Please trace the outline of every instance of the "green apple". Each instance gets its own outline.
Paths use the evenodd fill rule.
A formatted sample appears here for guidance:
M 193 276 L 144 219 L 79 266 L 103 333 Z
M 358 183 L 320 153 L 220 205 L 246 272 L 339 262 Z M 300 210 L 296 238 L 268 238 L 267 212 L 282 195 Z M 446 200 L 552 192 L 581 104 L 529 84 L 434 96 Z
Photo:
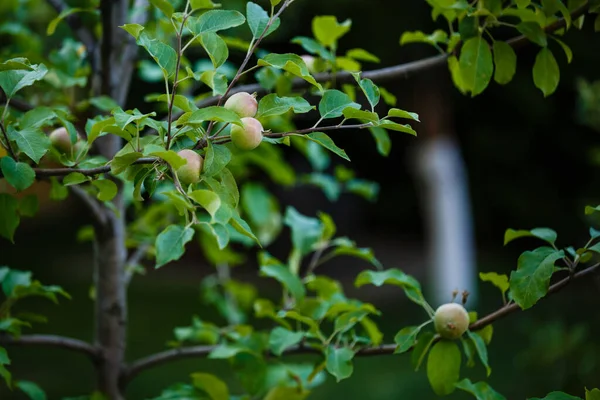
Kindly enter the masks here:
M 188 185 L 194 183 L 200 182 L 200 173 L 202 169 L 204 160 L 203 157 L 198 154 L 194 151 L 189 149 L 185 149 L 178 152 L 178 155 L 186 160 L 187 163 L 179 168 L 176 172 L 177 176 L 181 183 Z
M 462 305 L 455 303 L 448 303 L 440 306 L 435 312 L 433 319 L 436 332 L 443 338 L 452 340 L 460 338 L 467 330 L 469 326 L 469 316 L 467 311 Z
M 59 152 L 66 153 L 71 153 L 74 144 L 71 142 L 70 135 L 66 128 L 60 127 L 50 133 L 49 137 L 52 144 Z
M 233 111 L 237 114 L 242 118 L 247 117 L 253 117 L 256 115 L 258 108 L 258 103 L 256 99 L 256 94 L 250 94 L 246 92 L 241 92 L 233 95 L 225 102 L 224 107 L 229 110 Z
M 236 147 L 242 150 L 252 150 L 259 146 L 263 138 L 262 131 L 263 133 L 263 128 L 260 122 L 254 118 L 250 117 L 241 118 L 243 124 L 243 128 L 237 125 L 233 125 L 231 129 L 231 140 Z
M 308 55 L 302 55 L 301 57 L 306 65 L 310 73 L 312 74 L 316 72 L 315 63 L 316 63 L 316 59 L 314 56 Z

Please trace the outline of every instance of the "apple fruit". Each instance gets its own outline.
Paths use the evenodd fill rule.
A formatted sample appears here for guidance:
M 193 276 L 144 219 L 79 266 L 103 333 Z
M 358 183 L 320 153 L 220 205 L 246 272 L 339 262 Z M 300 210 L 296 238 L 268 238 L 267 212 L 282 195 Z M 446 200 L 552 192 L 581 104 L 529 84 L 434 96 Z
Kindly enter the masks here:
M 259 146 L 263 137 L 262 133 L 264 129 L 259 121 L 251 117 L 246 117 L 241 119 L 243 124 L 243 128 L 237 125 L 233 125 L 230 132 L 231 140 L 236 147 L 242 150 L 252 150 Z
M 455 303 L 448 303 L 442 305 L 435 311 L 433 319 L 436 332 L 443 338 L 452 340 L 460 338 L 468 329 L 469 325 L 469 316 L 467 311 L 462 305 Z
M 66 128 L 60 127 L 51 132 L 49 136 L 51 143 L 59 152 L 66 153 L 71 153 L 74 144 L 71 142 L 70 135 Z
M 200 173 L 202 169 L 204 160 L 203 157 L 198 154 L 194 151 L 189 149 L 183 149 L 185 150 L 180 150 L 177 154 L 186 160 L 186 164 L 180 167 L 176 172 L 177 176 L 181 183 L 188 185 L 194 183 L 200 182 Z
M 253 117 L 256 115 L 258 108 L 258 103 L 256 99 L 256 94 L 250 94 L 246 92 L 241 92 L 233 95 L 225 102 L 224 107 L 225 108 L 234 112 L 242 118 L 247 117 Z

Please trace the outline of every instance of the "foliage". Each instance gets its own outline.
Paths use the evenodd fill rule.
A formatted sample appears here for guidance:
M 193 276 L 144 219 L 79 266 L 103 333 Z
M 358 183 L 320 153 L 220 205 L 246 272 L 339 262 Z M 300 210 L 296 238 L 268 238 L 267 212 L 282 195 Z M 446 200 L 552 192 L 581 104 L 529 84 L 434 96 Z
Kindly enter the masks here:
M 131 20 L 116 29 L 108 16 L 110 1 L 88 1 L 83 8 L 64 8 L 45 30 L 49 38 L 69 24 L 75 34 L 54 45 L 49 53 L 28 54 L 21 36 L 31 36 L 34 43 L 47 43 L 47 38 L 34 32 L 26 14 L 21 13 L 15 26 L 2 32 L 14 37 L 1 51 L 0 84 L 3 94 L 0 122 L 0 235 L 13 243 L 21 218 L 36 215 L 38 198 L 22 193 L 42 179 L 50 179 L 52 199 L 63 200 L 70 192 L 84 199 L 95 219 L 80 235 L 100 243 L 123 223 L 122 250 L 131 249 L 129 261 L 113 268 L 110 260 L 96 266 L 112 284 L 124 289 L 145 257 L 160 269 L 181 258 L 189 246 L 199 246 L 216 271 L 202 281 L 203 299 L 217 309 L 227 324 L 221 326 L 196 315 L 189 326 L 176 328 L 164 361 L 187 353 L 228 360 L 244 391 L 234 394 L 221 378 L 202 371 L 192 374 L 188 383 L 175 383 L 155 399 L 187 398 L 221 400 L 233 398 L 303 399 L 330 374 L 337 382 L 352 376 L 355 356 L 411 352 L 415 371 L 423 365 L 434 393 L 445 396 L 459 389 L 479 399 L 504 399 L 484 381 L 472 382 L 461 368 L 463 360 L 469 368 L 480 362 L 489 377 L 492 371 L 488 353 L 494 319 L 519 309 L 526 310 L 576 277 L 585 276 L 598 269 L 599 233 L 590 228 L 590 240 L 582 247 L 556 247 L 557 233 L 547 228 L 506 231 L 505 244 L 520 237 L 535 237 L 546 244 L 522 254 L 510 276 L 487 272 L 480 277 L 500 289 L 502 304 L 496 312 L 480 319 L 472 312 L 470 329 L 458 341 L 443 339 L 429 328 L 434 312 L 424 296 L 419 281 L 397 268 L 384 268 L 372 251 L 337 233 L 330 215 L 306 216 L 291 206 L 283 207 L 269 189 L 271 184 L 287 186 L 308 184 L 319 188 L 333 202 L 346 192 L 376 201 L 378 185 L 360 177 L 334 156 L 349 162 L 350 156 L 335 143 L 332 130 L 370 131 L 382 156 L 388 156 L 393 132 L 416 135 L 417 114 L 397 107 L 395 96 L 376 84 L 378 70 L 363 72 L 363 64 L 377 64 L 380 58 L 359 47 L 339 55 L 338 44 L 353 26 L 350 20 L 340 22 L 335 16 L 315 16 L 312 25 L 313 37 L 298 36 L 291 40 L 310 55 L 269 53 L 259 45 L 281 25 L 281 14 L 301 0 L 271 0 L 267 8 L 249 1 L 245 10 L 227 10 L 209 0 L 168 1 L 151 0 L 148 14 L 138 1 Z M 473 97 L 485 91 L 492 79 L 501 86 L 511 81 L 516 71 L 516 47 L 531 41 L 537 54 L 532 72 L 534 84 L 546 98 L 558 88 L 560 73 L 555 54 L 560 48 L 570 62 L 574 54 L 560 38 L 572 27 L 580 29 L 587 14 L 600 11 L 598 1 L 503 1 L 429 0 L 433 18 L 447 21 L 448 31 L 402 33 L 399 44 L 424 43 L 438 48 L 458 90 Z M 377 322 L 382 312 L 371 304 L 347 296 L 341 283 L 317 272 L 323 263 L 340 256 L 358 257 L 368 267 L 356 277 L 355 287 L 395 285 L 428 316 L 419 324 L 399 327 L 392 344 L 386 346 Z M 43 296 L 55 302 L 62 289 L 32 281 L 30 273 L 1 267 L 0 280 L 5 298 L 0 308 L 0 330 L 6 343 L 22 340 L 21 331 L 45 317 L 11 312 L 16 301 L 28 296 Z M 233 92 L 258 92 L 256 118 L 264 128 L 261 146 L 247 152 L 231 143 L 231 128 L 244 126 L 240 115 L 222 104 Z M 111 35 L 123 40 L 126 54 L 139 47 L 141 60 L 134 71 L 149 84 L 158 82 L 165 92 L 147 94 L 145 110 L 126 109 L 120 78 L 133 65 L 126 56 L 119 60 L 111 51 Z M 282 286 L 278 299 L 263 298 L 253 286 L 230 277 L 229 269 L 246 261 L 242 249 L 258 249 L 259 275 Z M 0 373 L 8 386 L 20 389 L 34 400 L 46 397 L 33 382 L 14 380 L 6 366 L 11 362 L 5 349 L 0 346 Z M 202 155 L 200 182 L 181 183 L 176 172 L 188 162 L 177 153 L 186 148 Z M 290 231 L 291 250 L 286 259 L 276 259 L 268 250 L 286 226 Z M 298 150 L 312 166 L 311 173 L 297 174 L 283 155 L 287 146 Z M 143 359 L 113 372 L 124 383 L 155 363 Z M 58 148 L 47 135 L 58 126 L 67 130 L 72 147 Z M 317 353 L 314 363 L 286 363 L 286 353 Z M 114 397 L 122 388 L 102 386 L 90 398 Z M 296 127 L 296 115 L 305 113 L 317 122 L 307 128 Z M 88 351 L 100 364 L 95 348 L 61 342 L 58 346 Z M 85 17 L 96 30 L 83 34 L 75 21 Z M 508 28 L 518 37 L 508 40 L 500 39 L 499 28 Z M 231 51 L 245 57 L 237 69 L 229 59 Z M 99 282 L 96 293 L 99 303 L 107 296 Z M 256 319 L 267 319 L 268 330 L 255 327 Z M 25 4 L 14 1 L 0 7 L 18 9 Z M 553 392 L 546 399 L 576 398 Z M 597 398 L 597 389 L 586 391 L 586 399 Z M 249 31 L 250 41 L 240 39 L 242 29 Z M 264 175 L 272 182 L 260 183 L 255 176 Z M 586 214 L 596 214 L 600 207 L 586 209 Z M 239 87 L 243 79 L 257 83 Z M 567 277 L 551 286 L 553 277 Z M 97 32 L 104 32 L 104 41 L 98 42 Z M 248 67 L 254 54 L 257 62 Z

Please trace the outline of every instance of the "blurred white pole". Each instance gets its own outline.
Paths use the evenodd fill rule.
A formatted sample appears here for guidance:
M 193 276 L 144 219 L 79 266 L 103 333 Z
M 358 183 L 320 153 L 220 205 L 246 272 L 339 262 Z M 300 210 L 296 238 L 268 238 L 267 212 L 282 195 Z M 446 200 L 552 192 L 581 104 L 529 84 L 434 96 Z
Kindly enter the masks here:
M 428 293 L 428 297 L 435 309 L 439 305 L 450 301 L 454 290 L 462 291 L 466 289 L 469 293 L 467 305 L 473 307 L 477 302 L 477 270 L 475 264 L 475 253 L 468 185 L 465 169 L 458 144 L 448 135 L 438 135 L 422 141 L 417 156 L 417 167 L 423 191 L 424 209 L 427 227 L 429 264 L 429 284 L 425 285 L 425 289 Z M 461 301 L 459 295 L 456 301 Z

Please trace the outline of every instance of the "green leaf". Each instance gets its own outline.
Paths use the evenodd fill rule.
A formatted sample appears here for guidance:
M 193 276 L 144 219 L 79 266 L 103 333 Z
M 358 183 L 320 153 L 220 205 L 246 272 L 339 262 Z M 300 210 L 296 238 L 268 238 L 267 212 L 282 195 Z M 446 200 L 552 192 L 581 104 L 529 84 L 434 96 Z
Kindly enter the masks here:
M 240 12 L 231 10 L 211 10 L 202 14 L 198 17 L 190 17 L 187 22 L 187 26 L 194 35 L 200 35 L 207 32 L 216 32 L 238 26 L 244 24 L 246 18 Z
M 401 287 L 409 299 L 420 305 L 424 305 L 424 298 L 421 291 L 421 287 L 418 281 L 414 278 L 397 269 L 394 268 L 383 271 L 369 271 L 371 270 L 362 271 L 357 277 L 355 281 L 355 285 L 357 288 L 367 284 L 372 284 L 379 287 L 385 284 L 389 284 Z
M 390 130 L 397 131 L 410 134 L 416 136 L 417 134 L 412 127 L 408 124 L 399 124 L 389 120 L 382 120 L 376 125 L 387 130 Z
M 563 392 L 554 391 L 554 392 L 549 393 L 546 397 L 539 399 L 541 398 L 530 398 L 527 400 L 581 400 L 581 398 L 576 396 L 573 396 Z
M 588 390 L 586 387 L 585 392 L 586 396 L 585 400 L 600 400 L 600 389 L 596 388 L 591 390 Z
M 445 31 L 437 29 L 433 33 L 428 35 L 421 31 L 408 31 L 403 33 L 400 39 L 400 45 L 402 46 L 406 44 L 413 43 L 424 43 L 432 45 L 436 45 L 439 43 L 447 43 L 448 39 L 448 35 Z
M 320 132 L 315 132 L 304 136 L 309 140 L 313 142 L 317 143 L 327 149 L 344 159 L 350 162 L 350 160 L 345 151 L 337 146 L 329 136 L 324 133 Z
M 568 63 L 571 63 L 573 57 L 573 53 L 570 47 L 565 43 L 559 39 L 553 36 L 551 36 L 561 47 L 565 53 L 567 60 Z
M 550 49 L 544 48 L 537 54 L 533 69 L 533 77 L 535 86 L 541 90 L 546 97 L 553 93 L 558 86 L 560 78 L 560 72 L 559 67 L 553 54 Z
M 207 9 L 212 9 L 218 6 L 214 2 L 213 4 L 212 0 L 191 0 L 190 3 L 192 10 Z
M 393 354 L 398 354 L 403 353 L 409 350 L 416 344 L 417 336 L 422 328 L 421 326 L 410 326 L 403 328 L 395 335 L 394 342 L 396 343 L 397 347 Z
M 352 246 L 342 244 L 336 247 L 330 254 L 332 256 L 338 256 L 345 255 L 362 259 L 370 263 L 374 266 L 379 269 L 383 268 L 382 264 L 377 260 L 372 249 L 370 248 L 359 248 Z
M 471 332 L 472 331 L 467 331 L 468 336 L 472 341 L 482 363 L 486 369 L 486 374 L 488 378 L 491 373 L 491 369 L 488 362 L 488 357 L 487 348 L 485 343 L 483 339 L 479 334 Z
M 457 383 L 456 387 L 473 395 L 478 400 L 506 400 L 506 398 L 494 390 L 485 382 L 478 382 L 474 384 L 468 379 L 464 379 Z
M 137 43 L 141 46 L 145 48 L 161 69 L 166 77 L 172 77 L 175 73 L 177 61 L 177 52 L 170 46 L 157 39 L 151 37 L 145 31 L 141 31 L 137 39 Z
M 476 96 L 484 91 L 488 85 L 491 79 L 493 71 L 493 62 L 492 53 L 486 40 L 481 37 L 474 37 L 466 41 L 462 47 L 459 61 L 460 71 L 462 79 L 462 83 L 467 91 L 471 92 L 472 97 Z
M 229 51 L 226 43 L 220 36 L 213 32 L 207 32 L 200 35 L 200 41 L 203 47 L 209 56 L 214 67 L 216 69 L 222 66 L 227 60 L 229 56 Z
M 340 24 L 335 16 L 316 16 L 312 22 L 312 29 L 314 36 L 322 45 L 330 47 L 335 47 L 338 39 L 345 35 L 350 30 L 352 22 L 349 18 Z
M 526 251 L 519 256 L 517 270 L 512 272 L 510 278 L 510 289 L 513 300 L 523 309 L 531 308 L 539 300 L 547 294 L 550 279 L 554 271 L 554 263 L 558 260 L 564 257 L 564 252 L 548 247 L 541 247 L 533 251 Z
M 311 392 L 301 388 L 277 386 L 269 390 L 263 400 L 305 400 Z M 271 2 L 278 2 L 281 0 L 271 0 Z
M 261 276 L 265 276 L 276 279 L 278 281 L 289 291 L 298 304 L 305 298 L 306 290 L 299 277 L 293 274 L 288 267 L 281 265 L 264 265 L 260 267 L 260 272 Z
M 0 70 L 0 86 L 3 90 L 8 98 L 12 98 L 18 91 L 25 87 L 30 86 L 36 82 L 44 78 L 48 71 L 44 64 L 39 64 L 37 65 L 31 65 L 28 70 L 22 69 L 4 70 Z
M 258 106 L 258 110 L 256 118 L 265 118 L 284 114 L 291 110 L 297 114 L 302 113 L 306 113 L 314 109 L 314 106 L 311 106 L 303 97 L 280 97 L 275 94 L 269 94 L 261 98 Z
M 231 220 L 229 222 L 234 229 L 238 232 L 247 237 L 255 241 L 259 247 L 261 246 L 261 242 L 253 232 L 247 222 L 243 219 L 236 213 L 234 213 Z
M 493 41 L 493 54 L 495 67 L 494 80 L 499 84 L 506 84 L 512 80 L 516 72 L 517 62 L 517 56 L 513 49 L 508 43 L 501 41 Z
M 329 373 L 335 377 L 337 382 L 338 382 L 351 376 L 353 372 L 353 367 L 352 360 L 354 356 L 354 352 L 348 348 L 337 348 L 332 346 L 328 346 L 325 353 L 326 361 L 326 368 Z
M 208 190 L 196 190 L 189 193 L 188 196 L 203 207 L 214 219 L 216 213 L 221 205 L 221 200 L 219 196 L 215 192 Z
M 268 23 L 270 20 L 269 14 L 260 6 L 257 4 L 252 2 L 248 2 L 246 10 L 247 14 L 247 21 L 251 31 L 254 39 L 258 39 L 264 33 Z M 273 32 L 279 27 L 280 23 L 280 19 L 276 18 L 271 25 L 268 30 L 264 35 L 263 38 L 266 37 Z
M 543 47 L 547 47 L 547 39 L 546 34 L 540 25 L 536 22 L 530 21 L 525 21 L 527 22 L 522 22 L 517 25 L 517 30 L 527 37 L 531 41 Z
M 367 99 L 373 111 L 375 106 L 379 103 L 380 99 L 380 92 L 378 87 L 374 84 L 372 80 L 368 79 L 358 79 L 358 75 L 355 75 L 355 78 L 359 84 L 360 87 Z
M 343 110 L 343 115 L 345 119 L 357 119 L 361 121 L 361 122 L 365 121 L 377 123 L 379 122 L 379 117 L 377 113 L 369 111 L 361 110 L 352 107 L 348 107 Z
M 531 230 L 521 230 L 507 229 L 505 233 L 504 240 L 504 245 L 518 238 L 525 237 L 535 237 L 545 241 L 553 246 L 555 243 L 557 238 L 557 234 L 554 230 L 547 228 L 535 228 Z
M 378 153 L 387 158 L 391 150 L 391 141 L 388 132 L 384 129 L 380 127 L 368 127 L 369 130 L 374 138 L 376 142 Z
M 111 180 L 107 179 L 97 180 L 92 181 L 92 185 L 98 188 L 97 198 L 101 201 L 110 201 L 117 195 L 118 189 L 115 183 Z
M 435 339 L 435 335 L 429 331 L 424 332 L 418 337 L 416 345 L 413 350 L 411 356 L 411 363 L 416 372 L 418 371 L 428 352 Z
M 213 145 L 209 140 L 203 167 L 201 173 L 204 176 L 211 177 L 221 172 L 229 163 L 231 159 L 231 151 L 227 147 L 219 145 Z
M 479 277 L 482 281 L 491 283 L 498 288 L 499 288 L 503 295 L 508 291 L 509 287 L 509 281 L 507 275 L 503 274 L 499 274 L 495 272 L 490 272 L 486 273 L 480 272 Z
M 110 163 L 111 168 L 111 172 L 116 175 L 120 174 L 124 171 L 134 162 L 138 159 L 143 157 L 143 154 L 139 152 L 130 152 L 121 155 L 117 154 Z
M 17 381 L 15 386 L 25 393 L 31 400 L 46 400 L 46 394 L 38 385 L 33 382 L 29 381 L 21 380 L 22 381 Z
M 322 86 L 312 77 L 304 61 L 300 56 L 291 53 L 283 54 L 271 53 L 258 60 L 257 66 L 269 66 L 286 71 L 308 82 L 319 89 L 319 92 L 323 90 Z
M 209 354 L 208 357 L 210 359 L 227 359 L 233 357 L 239 353 L 248 352 L 247 350 L 241 347 L 230 345 L 226 345 L 225 344 L 216 346 Z
M 227 385 L 221 380 L 215 376 L 211 374 L 203 373 L 195 373 L 191 374 L 192 384 L 197 388 L 202 390 L 208 395 L 211 400 L 229 400 L 229 391 Z
M 39 203 L 37 195 L 28 195 L 21 198 L 19 202 L 19 215 L 26 217 L 34 217 L 38 211 L 39 207 Z
M 150 0 L 150 3 L 155 7 L 159 9 L 167 18 L 171 18 L 171 17 L 175 11 L 175 10 L 172 4 L 167 0 Z
M 16 142 L 20 150 L 22 151 L 37 164 L 46 153 L 51 145 L 50 139 L 38 128 L 32 127 L 19 130 L 15 130 L 11 125 L 7 131 L 10 140 L 12 140 Z
M 309 253 L 313 250 L 314 245 L 318 242 L 322 235 L 323 229 L 323 225 L 317 218 L 311 218 L 301 214 L 292 206 L 288 206 L 285 213 L 284 222 L 286 226 L 290 227 L 293 247 L 303 256 Z
M 336 118 L 343 115 L 343 110 L 349 107 L 357 109 L 361 108 L 360 104 L 353 102 L 348 95 L 338 90 L 333 89 L 325 91 L 319 104 L 318 109 L 320 114 L 323 119 Z
M 269 341 L 269 348 L 273 354 L 277 356 L 281 356 L 284 351 L 288 348 L 297 344 L 301 341 L 304 336 L 304 332 L 294 332 L 282 327 L 276 327 L 270 332 Z
M 91 179 L 90 178 L 81 173 L 77 172 L 75 172 L 68 174 L 63 180 L 63 185 L 68 186 L 77 185 L 82 183 L 87 182 Z
M 189 242 L 194 236 L 194 230 L 189 227 L 185 227 L 177 225 L 170 225 L 157 236 L 155 244 L 156 248 L 156 264 L 155 268 L 159 268 L 172 261 L 178 260 L 185 253 L 185 244 Z
M 185 121 L 186 124 L 200 124 L 206 121 L 211 121 L 227 123 L 231 123 L 240 126 L 244 126 L 239 116 L 234 112 L 230 110 L 220 107 L 214 106 L 210 106 L 195 111 L 190 114 L 187 114 L 187 118 Z
M 410 119 L 415 121 L 420 122 L 419 117 L 417 113 L 410 112 L 403 110 L 395 108 L 391 108 L 388 113 L 388 117 L 395 117 L 399 118 Z
M 77 8 L 65 8 L 58 16 L 51 20 L 47 27 L 46 34 L 49 36 L 53 35 L 59 23 L 63 20 L 69 16 L 78 12 L 87 11 L 92 11 L 87 9 Z
M 359 48 L 354 48 L 356 49 L 351 49 L 347 51 L 346 56 L 352 58 L 356 60 L 363 61 L 367 62 L 380 63 L 380 59 L 376 56 L 363 49 Z
M 442 396 L 450 394 L 455 391 L 455 385 L 458 381 L 460 374 L 461 356 L 460 351 L 455 342 L 443 340 L 441 340 L 434 345 L 429 353 L 427 364 L 427 373 L 428 379 L 433 390 L 437 395 Z
M 12 158 L 7 156 L 0 159 L 0 168 L 7 182 L 12 186 L 19 191 L 21 191 L 31 186 L 35 180 L 35 172 L 28 164 L 21 162 L 16 162 Z

